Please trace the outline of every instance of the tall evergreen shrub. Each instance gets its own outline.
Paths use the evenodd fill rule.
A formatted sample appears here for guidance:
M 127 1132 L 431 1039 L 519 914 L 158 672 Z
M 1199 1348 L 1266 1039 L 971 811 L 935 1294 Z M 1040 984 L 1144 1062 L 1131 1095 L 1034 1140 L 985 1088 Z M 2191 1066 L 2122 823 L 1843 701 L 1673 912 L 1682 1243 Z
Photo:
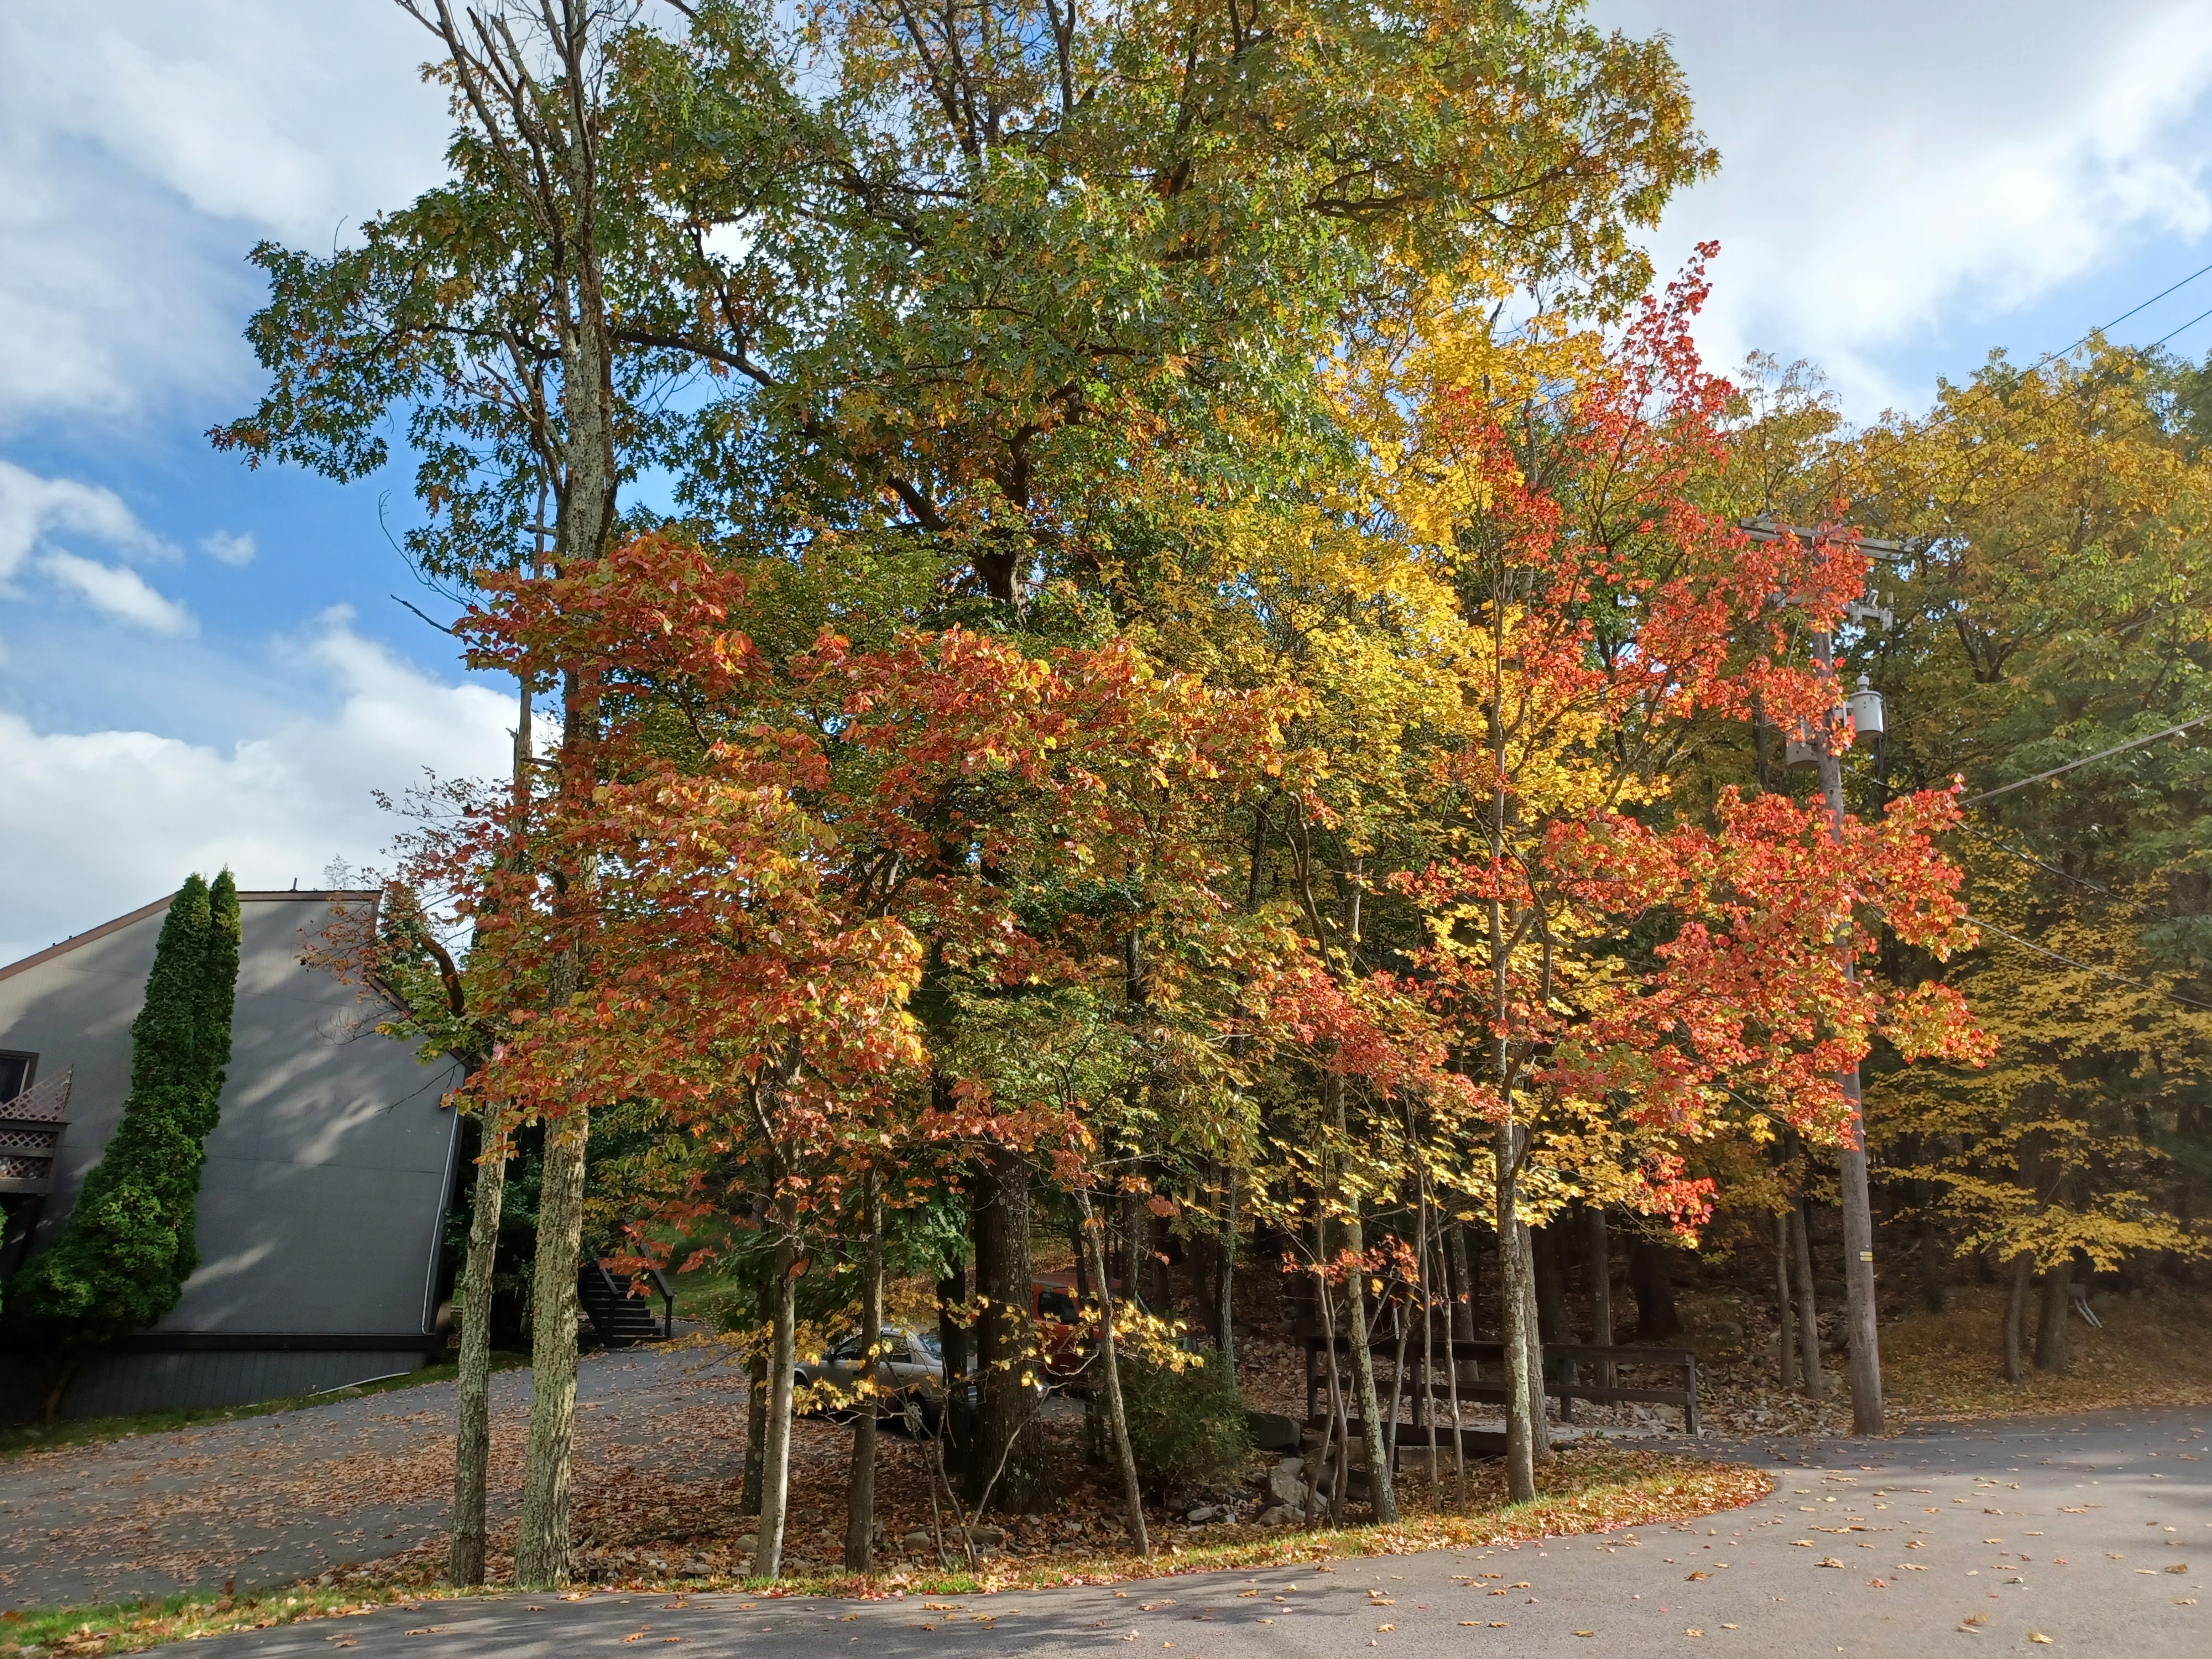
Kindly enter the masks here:
M 21 1270 L 7 1288 L 6 1323 L 46 1347 L 56 1364 L 50 1369 L 49 1416 L 85 1351 L 158 1322 L 174 1307 L 198 1260 L 195 1218 L 207 1136 L 216 1124 L 229 1054 L 240 940 L 240 908 L 233 877 L 225 870 L 211 887 L 195 872 L 173 900 L 160 934 L 143 1009 L 133 1024 L 131 1081 L 121 1117 L 100 1162 L 88 1176 L 58 1240 Z

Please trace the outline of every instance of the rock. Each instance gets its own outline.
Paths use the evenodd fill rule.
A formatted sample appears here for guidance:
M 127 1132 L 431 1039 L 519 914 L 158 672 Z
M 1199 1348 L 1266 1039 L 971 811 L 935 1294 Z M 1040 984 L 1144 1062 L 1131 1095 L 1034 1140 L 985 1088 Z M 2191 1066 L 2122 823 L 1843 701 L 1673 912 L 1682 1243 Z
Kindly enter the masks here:
M 1266 1485 L 1266 1493 L 1272 1504 L 1297 1507 L 1304 1504 L 1303 1460 L 1296 1456 L 1282 1459 L 1268 1474 Z
M 1005 1545 L 1006 1534 L 1001 1528 L 988 1526 L 970 1527 L 967 1531 L 967 1539 L 979 1548 L 999 1548 Z M 958 1537 L 958 1529 L 955 1528 L 949 1536 L 955 1538 Z
M 1297 1511 L 1293 1507 L 1278 1504 L 1265 1510 L 1256 1517 L 1256 1524 L 1266 1527 L 1279 1527 L 1291 1524 L 1297 1519 Z
M 1733 1320 L 1723 1319 L 1713 1322 L 1708 1328 L 1708 1334 L 1715 1341 L 1733 1342 L 1741 1340 L 1745 1334 L 1744 1326 Z
M 1225 1517 L 1221 1511 L 1210 1505 L 1201 1505 L 1190 1510 L 1185 1516 L 1186 1523 L 1194 1526 L 1202 1526 Z
M 902 1535 L 900 1540 L 902 1547 L 908 1548 L 927 1547 L 933 1542 L 933 1534 L 927 1528 L 915 1528 Z
M 756 1530 L 738 1534 L 732 1541 L 732 1547 L 738 1553 L 746 1554 L 757 1553 L 758 1534 Z
M 1300 1443 L 1300 1426 L 1296 1419 L 1285 1414 L 1247 1409 L 1246 1414 L 1248 1430 L 1255 1446 L 1264 1450 L 1295 1450 Z

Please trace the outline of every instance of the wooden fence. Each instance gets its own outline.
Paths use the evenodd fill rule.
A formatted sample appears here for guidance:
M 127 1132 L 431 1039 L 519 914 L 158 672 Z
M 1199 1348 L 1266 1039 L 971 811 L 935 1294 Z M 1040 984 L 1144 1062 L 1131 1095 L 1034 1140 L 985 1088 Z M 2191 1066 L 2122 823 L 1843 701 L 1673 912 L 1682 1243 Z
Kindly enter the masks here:
M 1562 1420 L 1571 1421 L 1574 1401 L 1638 1402 L 1673 1406 L 1682 1411 L 1686 1433 L 1698 1435 L 1696 1353 L 1689 1348 L 1547 1343 L 1542 1347 L 1545 1394 L 1559 1401 Z M 1440 1405 L 1449 1394 L 1443 1367 L 1448 1363 L 1473 1367 L 1462 1372 L 1457 1391 L 1461 1401 L 1502 1402 L 1508 1398 L 1503 1342 L 1431 1339 L 1437 1374 L 1431 1382 L 1431 1395 Z M 1328 1344 L 1318 1335 L 1306 1336 L 1307 1423 L 1317 1421 L 1318 1401 L 1326 1387 L 1320 1358 Z M 1420 1349 L 1417 1340 L 1406 1352 L 1407 1364 L 1395 1398 L 1383 1403 L 1384 1420 L 1395 1418 L 1399 1400 L 1419 1390 Z M 1625 1369 L 1673 1371 L 1681 1381 L 1674 1387 L 1621 1386 L 1619 1374 Z M 1396 1361 L 1397 1337 L 1370 1339 L 1370 1353 L 1388 1362 Z M 1377 1366 L 1377 1381 L 1385 1394 L 1391 1390 L 1385 1367 Z M 1334 1344 L 1337 1352 L 1349 1356 L 1349 1340 L 1340 1334 Z M 1589 1364 L 1595 1381 L 1581 1381 L 1583 1364 Z M 1495 1367 L 1494 1381 L 1484 1376 L 1485 1365 Z M 1427 1444 L 1419 1426 L 1415 1427 L 1416 1443 Z

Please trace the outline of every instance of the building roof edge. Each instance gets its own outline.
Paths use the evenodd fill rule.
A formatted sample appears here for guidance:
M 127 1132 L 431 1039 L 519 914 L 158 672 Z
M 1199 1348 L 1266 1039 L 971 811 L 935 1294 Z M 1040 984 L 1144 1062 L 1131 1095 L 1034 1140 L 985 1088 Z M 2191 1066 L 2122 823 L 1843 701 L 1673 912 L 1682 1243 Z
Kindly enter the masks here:
M 4 980 L 166 910 L 175 896 L 172 892 L 138 908 L 0 968 L 0 980 Z M 381 896 L 376 890 L 242 890 L 237 895 L 241 904 L 288 902 L 329 902 L 344 901 L 374 902 Z

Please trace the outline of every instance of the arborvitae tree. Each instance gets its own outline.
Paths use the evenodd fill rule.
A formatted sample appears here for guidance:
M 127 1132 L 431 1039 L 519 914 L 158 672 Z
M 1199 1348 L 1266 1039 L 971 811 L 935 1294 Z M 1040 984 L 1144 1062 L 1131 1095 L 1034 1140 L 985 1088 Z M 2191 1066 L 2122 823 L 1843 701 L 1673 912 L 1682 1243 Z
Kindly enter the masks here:
M 119 1121 L 99 1164 L 88 1176 L 59 1239 L 19 1273 L 8 1288 L 7 1320 L 16 1332 L 43 1343 L 48 1353 L 48 1417 L 88 1350 L 158 1322 L 174 1307 L 198 1260 L 194 1220 L 207 1135 L 216 1124 L 229 1053 L 240 936 L 240 912 L 234 882 L 226 870 L 210 887 L 195 872 L 171 903 L 159 939 L 143 1009 L 132 1025 L 132 1083 Z

